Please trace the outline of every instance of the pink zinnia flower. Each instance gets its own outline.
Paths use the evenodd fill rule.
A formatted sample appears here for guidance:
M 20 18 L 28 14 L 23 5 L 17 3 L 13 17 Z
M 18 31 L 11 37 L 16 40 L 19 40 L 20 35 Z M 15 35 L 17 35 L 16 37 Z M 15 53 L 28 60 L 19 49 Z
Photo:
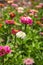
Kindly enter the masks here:
M 5 23 L 8 24 L 14 24 L 14 21 L 12 20 L 6 20 Z
M 13 3 L 13 4 L 10 5 L 14 7 L 16 7 L 14 8 L 18 7 L 18 5 Z
M 39 5 L 43 7 L 43 3 L 39 3 Z
M 43 36 L 43 32 L 38 33 Z
M 0 56 L 4 56 L 5 55 L 5 51 L 3 46 L 0 46 Z
M 36 14 L 34 13 L 38 13 L 38 10 L 31 9 L 30 12 L 31 13 Z
M 0 56 L 3 56 L 9 53 L 11 53 L 11 50 L 9 46 L 0 46 Z
M 22 16 L 20 19 L 20 22 L 24 24 L 27 24 L 32 25 L 33 21 L 31 18 L 26 16 L 27 17 Z
M 32 65 L 34 62 L 35 61 L 31 58 L 26 58 L 28 59 L 24 59 L 23 63 L 27 65 Z
M 5 52 L 6 54 L 11 53 L 11 50 L 9 46 L 4 46 Z
M 41 5 L 37 5 L 36 8 L 39 9 L 43 7 Z

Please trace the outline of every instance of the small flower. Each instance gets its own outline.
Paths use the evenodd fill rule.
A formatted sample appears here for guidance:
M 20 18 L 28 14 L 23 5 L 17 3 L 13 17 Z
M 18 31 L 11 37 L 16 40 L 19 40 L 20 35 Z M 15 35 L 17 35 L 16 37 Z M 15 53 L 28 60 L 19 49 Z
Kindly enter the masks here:
M 35 13 L 33 14 L 38 13 L 38 10 L 31 9 L 30 12 L 31 13 Z
M 11 53 L 11 50 L 9 46 L 0 46 L 0 56 L 3 56 L 9 53 Z
M 22 16 L 20 19 L 20 22 L 24 24 L 27 24 L 32 25 L 33 21 L 28 15 L 28 17 L 26 16 L 27 17 Z
M 43 36 L 43 32 L 38 33 Z
M 0 7 L 4 7 L 4 4 L 0 3 Z
M 31 58 L 26 58 L 28 59 L 24 59 L 23 63 L 26 65 L 32 65 L 34 62 L 35 61 Z
M 36 14 L 33 16 L 36 18 L 38 18 L 38 15 Z
M 30 16 L 34 16 L 34 14 L 33 13 L 29 13 Z
M 8 24 L 14 24 L 14 21 L 12 20 L 6 20 L 5 23 Z
M 36 23 L 41 26 L 43 27 L 43 24 L 39 21 L 36 22 Z
M 39 25 L 42 23 L 39 21 L 35 22 Z
M 38 9 L 42 8 L 42 6 L 38 5 L 35 7 Z
M 10 47 L 8 46 L 4 46 L 5 52 L 6 54 L 11 53 Z
M 39 5 L 43 7 L 43 3 L 39 3 Z
M 12 1 L 9 0 L 6 2 L 9 4 L 11 4 L 15 1 L 11 0 Z
M 14 18 L 16 15 L 12 12 L 9 13 L 9 14 L 11 18 Z
M 41 27 L 43 27 L 43 24 L 40 24 Z
M 19 6 L 18 5 L 13 3 L 10 5 L 15 8 Z
M 27 36 L 26 35 L 24 32 L 20 31 L 17 33 L 16 32 L 16 36 L 19 38 L 23 39 Z
M 0 56 L 4 56 L 5 55 L 5 51 L 3 47 L 4 46 L 0 46 Z
M 18 7 L 17 11 L 19 12 L 17 13 L 23 13 L 24 12 L 24 8 L 22 7 Z
M 12 29 L 11 33 L 15 35 L 18 31 L 19 33 L 19 30 L 13 29 Z

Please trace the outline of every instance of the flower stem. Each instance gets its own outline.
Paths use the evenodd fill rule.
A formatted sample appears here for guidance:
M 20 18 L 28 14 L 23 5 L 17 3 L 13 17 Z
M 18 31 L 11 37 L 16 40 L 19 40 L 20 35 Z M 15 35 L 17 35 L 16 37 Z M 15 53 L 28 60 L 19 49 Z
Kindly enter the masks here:
M 2 65 L 4 65 L 4 55 L 2 58 Z
M 25 30 L 24 31 L 26 32 L 27 23 L 26 25 L 25 23 Z
M 23 50 L 23 39 L 22 41 L 22 52 Z M 23 51 L 22 53 L 22 60 L 23 58 Z
M 16 42 L 16 34 L 15 36 L 15 44 Z

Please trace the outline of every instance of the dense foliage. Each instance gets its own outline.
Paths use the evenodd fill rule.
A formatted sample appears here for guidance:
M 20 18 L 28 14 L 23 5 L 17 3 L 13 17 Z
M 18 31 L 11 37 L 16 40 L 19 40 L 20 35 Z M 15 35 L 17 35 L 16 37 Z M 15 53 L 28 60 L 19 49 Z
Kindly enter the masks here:
M 23 61 L 25 60 L 23 59 L 29 58 L 33 58 L 34 60 L 34 64 L 32 65 L 43 65 L 43 5 L 41 5 L 41 3 L 39 8 L 36 8 L 37 5 L 39 5 L 39 3 L 37 3 L 33 4 L 31 7 L 27 7 L 29 6 L 22 8 L 24 7 L 20 7 L 23 9 L 20 9 L 19 6 L 18 8 L 16 4 L 15 6 L 17 7 L 14 7 L 10 4 L 3 8 L 1 8 L 1 12 L 0 15 L 1 13 L 0 18 L 0 46 L 9 46 L 11 49 L 11 53 L 7 54 L 3 55 L 5 56 L 0 56 L 0 65 L 24 65 Z M 22 16 L 24 17 L 28 17 L 29 16 L 32 20 L 32 25 L 29 25 L 29 23 L 25 23 L 23 23 L 23 21 L 25 22 L 25 21 L 25 20 L 24 20 L 23 19 L 21 23 L 20 21 Z M 17 32 L 22 31 L 20 35 L 20 33 L 19 34 L 17 37 L 16 33 L 19 33 Z M 18 9 L 22 10 L 23 11 L 18 11 Z M 26 19 L 26 22 L 28 21 Z M 0 52 L 1 54 L 1 49 Z

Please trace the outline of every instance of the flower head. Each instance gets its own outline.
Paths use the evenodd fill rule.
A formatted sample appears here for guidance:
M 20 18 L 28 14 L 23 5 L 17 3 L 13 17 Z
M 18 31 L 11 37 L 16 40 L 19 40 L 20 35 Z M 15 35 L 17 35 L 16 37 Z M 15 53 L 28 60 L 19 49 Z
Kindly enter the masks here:
M 32 10 L 31 8 L 30 13 L 35 13 L 33 14 L 38 13 L 38 11 L 33 9 Z
M 4 56 L 5 55 L 5 51 L 3 46 L 0 46 L 0 56 Z
M 10 47 L 8 46 L 4 46 L 5 52 L 6 54 L 11 53 Z
M 43 36 L 43 32 L 38 33 Z
M 13 34 L 17 34 L 15 33 L 19 32 L 19 30 L 13 29 L 12 29 L 11 33 Z
M 11 50 L 9 46 L 0 46 L 0 56 L 3 56 L 9 53 L 11 53 Z
M 0 3 L 0 7 L 4 7 L 4 4 Z
M 8 24 L 14 24 L 14 21 L 12 20 L 6 20 L 5 23 Z
M 11 18 L 14 18 L 15 16 L 16 15 L 12 12 L 9 13 L 9 14 Z
M 27 36 L 26 35 L 24 32 L 20 31 L 17 33 L 16 32 L 16 36 L 19 38 L 23 39 Z
M 15 8 L 19 6 L 18 5 L 13 3 L 13 4 L 10 5 Z
M 32 25 L 33 21 L 30 17 L 26 17 L 22 16 L 20 19 L 20 22 L 24 24 L 27 24 Z
M 38 9 L 43 8 L 43 3 L 38 3 L 40 4 L 35 7 Z
M 40 6 L 43 7 L 43 3 L 39 3 Z
M 35 61 L 31 58 L 26 58 L 28 59 L 24 59 L 23 63 L 27 65 L 32 65 L 34 62 Z
M 9 4 L 11 4 L 15 1 L 11 0 L 8 0 L 7 3 Z
M 23 13 L 24 12 L 24 8 L 22 7 L 18 7 L 17 11 L 19 12 L 17 13 Z

